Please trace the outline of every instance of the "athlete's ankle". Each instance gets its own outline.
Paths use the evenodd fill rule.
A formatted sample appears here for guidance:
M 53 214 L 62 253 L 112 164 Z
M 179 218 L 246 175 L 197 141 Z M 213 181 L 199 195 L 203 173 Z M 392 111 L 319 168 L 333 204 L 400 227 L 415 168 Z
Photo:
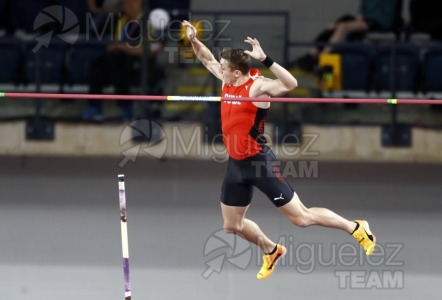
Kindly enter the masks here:
M 277 244 L 275 244 L 274 249 L 269 252 L 265 252 L 266 255 L 273 255 L 277 250 Z
M 354 228 L 351 232 L 352 235 L 357 229 L 358 231 L 359 226 L 360 226 L 358 222 L 352 221 L 355 223 L 355 227 Z

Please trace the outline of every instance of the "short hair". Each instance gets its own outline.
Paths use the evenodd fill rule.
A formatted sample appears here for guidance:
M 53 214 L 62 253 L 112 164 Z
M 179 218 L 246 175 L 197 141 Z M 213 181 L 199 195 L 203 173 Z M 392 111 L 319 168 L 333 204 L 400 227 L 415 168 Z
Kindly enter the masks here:
M 241 49 L 223 48 L 220 54 L 220 57 L 228 61 L 228 64 L 231 70 L 238 70 L 243 74 L 248 74 L 252 66 L 251 59 L 251 58 L 248 54 L 244 53 L 245 49 Z

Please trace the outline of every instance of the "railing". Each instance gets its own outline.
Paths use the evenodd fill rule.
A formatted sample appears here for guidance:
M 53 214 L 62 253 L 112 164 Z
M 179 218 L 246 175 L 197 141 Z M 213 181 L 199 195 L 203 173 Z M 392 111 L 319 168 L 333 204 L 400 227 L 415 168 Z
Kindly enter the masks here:
M 432 90 L 425 89 L 425 84 L 420 87 L 418 82 L 425 83 L 423 79 L 426 69 L 422 66 L 427 64 L 425 53 L 430 49 L 439 49 L 436 51 L 439 58 L 438 63 L 442 65 L 442 43 L 430 42 L 419 42 L 419 43 L 407 41 L 403 42 L 394 40 L 374 41 L 366 40 L 363 42 L 352 42 L 336 45 L 332 45 L 335 49 L 334 53 L 340 53 L 343 60 L 350 55 L 358 54 L 362 57 L 364 52 L 371 52 L 367 60 L 370 73 L 369 81 L 366 88 L 355 91 L 345 89 L 336 91 L 318 90 L 321 97 L 354 97 L 358 98 L 375 97 L 384 97 L 394 99 L 399 97 L 404 98 L 424 98 L 440 99 L 442 95 L 442 82 Z M 387 124 L 383 124 L 383 135 L 386 139 L 383 144 L 390 146 L 409 145 L 410 126 L 401 124 L 398 120 L 398 106 L 390 106 L 390 120 Z M 317 46 L 322 47 L 330 44 L 295 41 L 290 41 L 288 45 L 292 48 Z M 363 70 L 359 70 L 354 67 L 351 76 L 356 76 Z M 381 80 L 384 75 L 389 75 L 388 82 Z M 320 77 L 320 71 L 319 69 L 316 76 Z M 348 69 L 341 72 L 349 72 Z M 350 48 L 345 51 L 345 47 Z M 348 77 L 349 74 L 343 74 Z M 412 85 L 409 81 L 413 81 Z
M 261 18 L 267 17 L 276 18 L 280 21 L 281 30 L 277 30 L 280 31 L 281 53 L 274 55 L 280 55 L 281 58 L 279 62 L 283 65 L 287 65 L 290 60 L 289 55 L 290 50 L 297 47 L 305 47 L 313 44 L 309 42 L 289 41 L 289 31 L 290 17 L 287 12 L 249 12 L 227 11 L 192 11 L 191 16 L 194 20 L 205 16 L 213 20 L 212 34 L 217 37 L 222 36 L 221 20 L 234 17 Z M 32 85 L 18 86 L 9 86 L 8 91 L 48 91 L 52 92 L 63 91 L 75 92 L 75 90 L 70 88 L 69 84 L 59 85 L 47 85 L 42 82 L 42 75 L 40 65 L 40 55 L 37 51 L 35 59 L 35 80 Z M 388 128 L 386 129 L 391 136 L 400 136 L 400 132 L 396 130 L 399 127 L 397 106 L 390 106 L 390 120 Z M 397 87 L 398 79 L 396 72 L 390 72 L 390 84 L 388 89 L 386 98 L 397 98 L 399 91 Z M 283 108 L 279 117 L 281 126 L 281 130 L 290 130 L 290 128 L 284 128 L 291 120 L 289 113 L 288 104 L 282 104 Z M 402 47 L 401 43 L 391 43 L 391 49 L 390 70 L 396 70 L 398 56 L 397 51 L 398 47 Z M 41 99 L 35 99 L 34 104 L 34 108 L 35 112 L 33 118 L 35 125 L 41 124 L 42 116 L 42 106 Z M 352 97 L 351 91 L 342 90 L 344 91 L 332 92 L 322 91 L 322 97 Z M 219 82 L 215 77 L 211 76 L 211 81 L 208 81 L 212 88 L 212 94 L 217 95 L 219 87 Z M 206 120 L 207 122 L 215 120 L 214 115 L 219 106 L 209 106 Z M 224 42 L 216 38 L 206 42 L 215 49 L 218 49 Z M 146 64 L 142 64 L 142 81 L 146 82 Z M 243 28 L 244 32 L 242 35 L 254 32 L 249 28 Z M 84 85 L 80 85 L 78 91 L 84 93 L 86 90 Z M 33 41 L 23 42 L 22 47 L 27 47 L 28 44 L 35 42 Z M 362 92 L 362 97 L 370 97 L 370 93 Z M 419 46 L 423 49 L 429 45 L 423 44 Z M 381 47 L 382 43 L 377 43 L 375 47 Z M 416 98 L 415 93 L 410 92 Z M 44 131 L 44 128 L 36 131 Z M 141 90 L 141 94 L 146 92 Z M 106 43 L 97 41 L 97 43 Z
M 281 27 L 274 31 L 280 33 L 281 43 L 281 54 L 277 54 L 283 57 L 283 63 L 286 61 L 287 55 L 286 45 L 288 41 L 289 14 L 286 12 L 249 12 L 227 11 L 192 11 L 190 17 L 194 19 L 203 17 L 211 19 L 212 27 L 212 35 L 216 37 L 224 37 L 225 23 L 220 22 L 229 18 L 246 16 L 249 18 L 257 18 L 269 17 L 281 20 Z M 18 84 L 0 84 L 3 92 L 8 91 L 24 91 L 31 92 L 35 91 L 56 92 L 87 92 L 87 85 L 83 84 L 73 86 L 68 82 L 53 83 L 49 84 L 42 80 L 43 75 L 40 66 L 42 52 L 38 51 L 29 54 L 35 55 L 34 64 L 35 70 L 32 82 L 23 82 L 23 80 Z M 140 85 L 137 91 L 143 94 L 147 94 L 144 83 L 148 81 L 147 63 L 148 49 L 144 49 L 140 75 Z M 21 41 L 21 46 L 23 49 L 35 46 L 36 43 L 41 44 L 41 41 L 35 38 Z M 67 49 L 74 46 L 63 41 L 52 39 L 49 44 L 49 47 L 63 46 Z M 215 49 L 218 49 L 222 42 L 220 38 L 216 38 L 206 42 Z M 41 100 L 36 99 L 34 105 L 35 113 L 39 118 L 41 115 Z M 212 91 L 215 96 L 217 89 L 218 83 L 216 79 L 211 80 Z M 95 44 L 106 44 L 106 41 L 94 40 L 88 40 L 88 43 Z M 184 12 L 178 12 L 180 15 Z

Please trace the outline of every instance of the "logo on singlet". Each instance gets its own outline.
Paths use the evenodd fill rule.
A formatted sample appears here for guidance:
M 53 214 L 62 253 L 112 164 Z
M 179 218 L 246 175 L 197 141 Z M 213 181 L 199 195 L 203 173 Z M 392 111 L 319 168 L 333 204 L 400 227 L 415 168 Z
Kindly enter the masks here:
M 241 105 L 241 102 L 239 101 L 224 101 L 224 103 L 232 105 Z
M 240 98 L 242 97 L 238 95 L 234 95 L 226 93 L 225 92 L 224 97 L 229 98 Z M 239 101 L 224 101 L 224 103 L 234 105 L 241 105 L 241 102 Z

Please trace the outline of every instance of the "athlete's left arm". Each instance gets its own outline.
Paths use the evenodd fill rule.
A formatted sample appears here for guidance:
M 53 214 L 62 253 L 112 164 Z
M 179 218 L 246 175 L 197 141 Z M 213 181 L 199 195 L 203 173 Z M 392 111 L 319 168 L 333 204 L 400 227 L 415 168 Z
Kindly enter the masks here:
M 269 68 L 276 77 L 278 79 L 268 79 L 256 80 L 254 85 L 257 85 L 259 95 L 279 96 L 284 94 L 296 88 L 298 84 L 296 78 L 286 69 L 277 63 L 275 61 Z M 262 49 L 257 39 L 253 39 L 249 37 L 244 41 L 252 46 L 252 51 L 245 50 L 245 53 L 258 60 L 263 61 L 265 60 L 267 56 Z
M 257 87 L 259 91 L 259 94 L 263 95 L 263 94 L 276 97 L 283 95 L 287 93 L 296 88 L 298 84 L 296 78 L 287 70 L 280 65 L 274 62 L 269 69 L 273 72 L 277 79 L 271 79 L 263 77 L 261 80 L 256 80 Z
M 263 81 L 263 83 L 261 86 L 261 91 L 271 96 L 279 96 L 287 93 L 295 89 L 298 85 L 296 78 L 286 69 L 277 63 L 275 61 L 269 69 L 275 75 L 277 79 L 267 81 Z

